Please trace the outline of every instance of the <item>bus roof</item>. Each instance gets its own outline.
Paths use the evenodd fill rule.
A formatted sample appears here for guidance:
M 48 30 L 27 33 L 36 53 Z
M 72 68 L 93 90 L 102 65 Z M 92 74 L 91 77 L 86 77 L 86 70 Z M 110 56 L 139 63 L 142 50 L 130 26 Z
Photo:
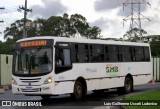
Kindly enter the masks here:
M 119 41 L 107 40 L 93 39 L 76 38 L 59 37 L 53 36 L 40 36 L 36 37 L 33 37 L 21 39 L 16 42 L 19 42 L 31 40 L 47 39 L 51 39 L 55 41 L 55 42 L 59 42 L 57 41 L 62 42 L 71 42 L 82 43 L 86 43 L 90 44 L 88 43 L 95 44 L 93 43 L 98 44 L 104 44 L 119 45 L 126 45 L 141 46 L 149 46 L 149 45 L 148 43 L 136 42 L 127 42 Z

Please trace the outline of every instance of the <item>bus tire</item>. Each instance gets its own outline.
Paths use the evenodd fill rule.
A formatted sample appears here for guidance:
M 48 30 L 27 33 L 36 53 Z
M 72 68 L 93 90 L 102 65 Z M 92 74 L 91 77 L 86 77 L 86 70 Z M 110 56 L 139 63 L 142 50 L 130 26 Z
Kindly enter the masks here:
M 124 84 L 124 92 L 127 94 L 132 92 L 133 90 L 133 82 L 131 78 L 130 77 L 126 77 Z
M 118 87 L 117 90 L 119 95 L 127 94 L 132 92 L 133 90 L 133 82 L 131 78 L 130 77 L 126 77 L 124 83 L 124 87 Z
M 74 99 L 79 100 L 81 100 L 85 95 L 84 96 L 85 91 L 83 86 L 81 82 L 80 81 L 76 81 L 74 87 L 74 91 L 71 95 Z
M 50 98 L 50 96 L 48 95 L 43 95 L 40 97 L 44 100 L 49 100 Z

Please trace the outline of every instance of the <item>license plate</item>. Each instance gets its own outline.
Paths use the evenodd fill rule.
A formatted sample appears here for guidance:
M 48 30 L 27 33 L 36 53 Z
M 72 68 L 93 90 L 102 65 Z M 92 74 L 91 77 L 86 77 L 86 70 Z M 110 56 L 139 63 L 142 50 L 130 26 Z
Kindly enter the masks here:
M 31 86 L 27 86 L 25 87 L 31 89 L 33 87 Z

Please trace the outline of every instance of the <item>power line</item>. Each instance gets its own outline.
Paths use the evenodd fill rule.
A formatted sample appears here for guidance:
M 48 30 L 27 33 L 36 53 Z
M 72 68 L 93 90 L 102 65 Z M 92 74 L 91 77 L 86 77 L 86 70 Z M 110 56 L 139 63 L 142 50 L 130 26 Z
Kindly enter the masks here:
M 5 9 L 0 12 L 0 14 L 10 13 L 14 12 L 18 12 L 17 11 L 18 6 L 15 6 L 11 7 L 5 7 Z
M 138 27 L 140 31 L 139 30 L 140 42 L 142 37 L 142 33 L 141 29 L 142 31 L 141 21 L 142 19 L 146 19 L 150 21 L 152 21 L 150 19 L 146 17 L 142 14 L 141 13 L 141 5 L 147 5 L 145 4 L 150 5 L 150 3 L 145 0 L 128 0 L 124 3 L 123 4 L 123 10 L 125 6 L 130 5 L 131 5 L 131 12 L 128 16 L 123 19 L 123 21 L 127 21 L 130 20 L 130 28 L 131 32 L 130 36 L 133 35 L 133 28 L 134 28 Z
M 14 10 L 9 10 L 11 11 L 0 12 L 0 14 L 4 14 L 8 13 L 17 12 L 17 9 L 16 11 Z

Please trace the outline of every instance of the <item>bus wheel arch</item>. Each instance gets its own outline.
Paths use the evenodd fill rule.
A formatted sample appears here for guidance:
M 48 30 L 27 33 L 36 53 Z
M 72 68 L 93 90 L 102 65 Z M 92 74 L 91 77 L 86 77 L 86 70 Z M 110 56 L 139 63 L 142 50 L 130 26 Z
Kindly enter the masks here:
M 131 74 L 127 74 L 125 78 L 124 85 L 124 90 L 126 94 L 127 92 L 127 94 L 133 91 L 133 81 L 134 83 L 133 78 Z
M 133 81 L 134 83 L 133 78 L 131 74 L 127 74 L 124 80 L 124 83 L 123 87 L 118 87 L 117 89 L 119 94 L 127 94 L 132 92 L 133 90 Z
M 82 77 L 78 77 L 75 82 L 73 90 L 73 93 L 71 95 L 74 99 L 79 100 L 83 98 L 83 96 L 84 98 L 87 93 L 87 85 L 85 79 Z

